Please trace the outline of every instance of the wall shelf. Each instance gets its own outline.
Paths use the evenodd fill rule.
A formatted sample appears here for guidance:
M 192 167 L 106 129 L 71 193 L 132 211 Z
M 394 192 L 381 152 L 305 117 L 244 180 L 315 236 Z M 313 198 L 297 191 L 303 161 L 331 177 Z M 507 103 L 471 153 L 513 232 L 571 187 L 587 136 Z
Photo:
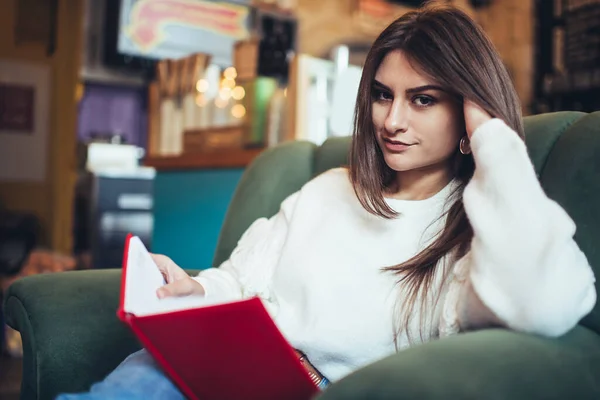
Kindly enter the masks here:
M 203 153 L 184 153 L 180 155 L 172 156 L 149 156 L 144 161 L 144 165 L 155 168 L 157 171 L 178 170 L 214 169 L 235 168 L 243 168 L 250 164 L 264 149 L 258 148 L 256 149 L 239 149 L 221 150 Z

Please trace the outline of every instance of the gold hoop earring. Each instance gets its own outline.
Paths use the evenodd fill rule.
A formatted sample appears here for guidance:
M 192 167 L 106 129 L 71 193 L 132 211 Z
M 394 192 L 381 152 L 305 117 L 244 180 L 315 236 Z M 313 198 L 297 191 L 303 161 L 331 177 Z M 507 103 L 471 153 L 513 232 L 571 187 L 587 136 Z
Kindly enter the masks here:
M 466 136 L 465 136 L 461 138 L 459 145 L 459 150 L 461 154 L 466 155 L 470 154 L 471 152 L 470 141 L 468 137 Z

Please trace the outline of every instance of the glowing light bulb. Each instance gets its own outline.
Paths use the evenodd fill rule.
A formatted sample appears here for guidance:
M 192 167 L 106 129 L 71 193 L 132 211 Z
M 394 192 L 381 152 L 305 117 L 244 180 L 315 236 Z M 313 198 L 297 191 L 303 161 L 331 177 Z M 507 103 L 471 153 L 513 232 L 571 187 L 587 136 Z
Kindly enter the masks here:
M 235 68 L 233 67 L 229 67 L 225 69 L 224 74 L 225 78 L 230 80 L 234 80 L 237 76 L 237 72 Z
M 219 92 L 219 96 L 221 99 L 226 101 L 230 99 L 232 95 L 232 93 L 231 89 L 227 88 L 221 88 Z
M 221 108 L 221 109 L 226 107 L 228 103 L 228 101 L 221 98 L 222 97 L 218 97 L 215 99 L 215 103 L 216 107 Z
M 235 100 L 240 100 L 244 98 L 245 96 L 245 90 L 244 88 L 240 86 L 237 86 L 233 88 L 231 95 Z
M 204 95 L 200 94 L 198 96 L 197 94 L 195 101 L 197 106 L 202 107 L 206 106 L 208 104 L 208 100 L 207 99 Z
M 225 88 L 232 89 L 236 86 L 235 81 L 232 79 L 231 79 L 226 78 L 222 80 L 221 85 L 221 86 Z
M 232 107 L 231 112 L 232 116 L 239 119 L 243 118 L 246 114 L 246 110 L 244 106 L 240 104 L 237 104 Z
M 207 91 L 209 87 L 209 84 L 207 80 L 205 79 L 201 79 L 197 81 L 196 88 L 198 92 L 203 93 Z

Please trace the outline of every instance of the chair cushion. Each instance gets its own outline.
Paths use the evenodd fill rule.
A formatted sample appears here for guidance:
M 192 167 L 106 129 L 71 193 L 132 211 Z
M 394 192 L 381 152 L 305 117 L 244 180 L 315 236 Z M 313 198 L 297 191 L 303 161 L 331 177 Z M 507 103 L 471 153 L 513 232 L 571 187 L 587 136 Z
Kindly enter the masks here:
M 543 186 L 548 196 L 558 202 L 568 213 L 577 225 L 575 240 L 586 255 L 597 277 L 600 277 L 600 112 L 583 116 L 564 131 L 559 137 L 548 156 L 540 178 Z M 600 333 L 600 310 L 597 303 L 591 314 L 584 319 L 582 324 Z M 598 291 L 598 281 L 596 287 Z
M 300 189 L 307 182 L 312 178 L 315 149 L 316 145 L 310 142 L 297 141 L 285 143 L 264 152 L 246 169 L 235 191 L 227 212 L 213 260 L 213 266 L 216 267 L 229 258 L 239 239 L 252 222 L 261 217 L 269 217 L 278 212 L 281 203 L 286 197 Z
M 321 146 L 316 149 L 314 165 L 314 176 L 318 175 L 330 169 L 348 165 L 348 157 L 351 140 L 350 136 L 342 137 L 331 138 L 325 141 Z
M 557 113 L 541 114 L 524 118 L 524 122 L 526 135 L 526 142 L 529 153 L 538 175 L 538 177 L 546 162 L 549 153 L 562 133 L 576 121 L 587 114 L 579 112 L 555 112 Z

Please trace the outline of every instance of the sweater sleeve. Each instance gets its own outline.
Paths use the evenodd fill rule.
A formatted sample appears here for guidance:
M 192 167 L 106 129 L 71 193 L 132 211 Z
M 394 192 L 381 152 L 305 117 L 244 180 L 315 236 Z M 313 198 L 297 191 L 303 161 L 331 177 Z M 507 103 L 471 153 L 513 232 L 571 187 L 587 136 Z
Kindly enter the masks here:
M 573 239 L 575 224 L 560 206 L 546 196 L 536 176 L 524 143 L 512 129 L 499 119 L 493 119 L 480 126 L 472 135 L 471 146 L 476 166 L 474 176 L 464 190 L 463 199 L 466 212 L 474 232 L 470 250 L 455 266 L 443 307 L 440 335 L 494 325 L 504 326 L 519 331 L 554 337 L 562 335 L 574 327 L 594 306 L 596 301 L 595 276 L 586 258 Z
M 279 212 L 269 219 L 261 218 L 255 221 L 242 236 L 230 257 L 217 268 L 211 268 L 201 271 L 195 279 L 204 287 L 206 299 L 213 300 L 233 301 L 254 296 L 258 296 L 265 300 L 269 300 L 270 296 L 269 290 L 271 277 L 278 261 L 287 235 L 288 225 L 299 194 L 297 191 L 282 202 Z

